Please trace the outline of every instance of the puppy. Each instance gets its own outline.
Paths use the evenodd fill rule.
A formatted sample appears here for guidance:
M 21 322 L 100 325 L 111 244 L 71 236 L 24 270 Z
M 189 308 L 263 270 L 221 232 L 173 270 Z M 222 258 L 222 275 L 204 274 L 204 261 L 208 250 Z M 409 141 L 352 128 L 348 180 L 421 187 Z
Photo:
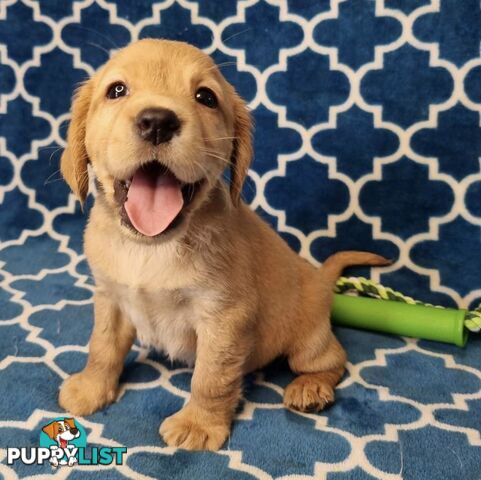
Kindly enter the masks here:
M 58 447 L 64 450 L 67 449 L 70 441 L 80 436 L 80 432 L 77 428 L 74 419 L 65 417 L 63 421 L 54 421 L 42 428 L 42 431 L 48 435 L 53 440 L 57 442 Z M 55 468 L 59 466 L 59 461 L 57 457 L 53 456 L 50 459 L 51 465 Z M 73 456 L 68 458 L 68 465 L 72 466 L 77 462 L 77 458 Z M 66 465 L 67 461 L 65 461 Z
M 285 390 L 285 406 L 302 411 L 317 412 L 334 399 L 334 388 L 343 374 L 346 354 L 332 333 L 329 319 L 334 283 L 344 267 L 350 264 L 387 265 L 385 258 L 364 252 L 343 252 L 330 257 L 319 270 L 295 254 L 278 235 L 239 199 L 252 157 L 251 118 L 245 104 L 208 56 L 188 44 L 172 41 L 144 39 L 120 51 L 78 90 L 74 100 L 66 147 L 61 160 L 62 175 L 82 203 L 88 192 L 88 164 L 96 178 L 98 194 L 85 231 L 85 252 L 96 281 L 94 300 L 95 321 L 86 368 L 68 379 L 60 389 L 59 405 L 77 416 L 90 414 L 115 400 L 123 362 L 136 337 L 144 344 L 164 351 L 171 357 L 195 365 L 189 403 L 162 423 L 159 432 L 168 445 L 191 449 L 218 450 L 227 438 L 234 412 L 239 400 L 243 375 L 268 363 L 279 356 L 286 356 L 297 377 Z M 230 188 L 221 179 L 226 167 L 230 168 Z

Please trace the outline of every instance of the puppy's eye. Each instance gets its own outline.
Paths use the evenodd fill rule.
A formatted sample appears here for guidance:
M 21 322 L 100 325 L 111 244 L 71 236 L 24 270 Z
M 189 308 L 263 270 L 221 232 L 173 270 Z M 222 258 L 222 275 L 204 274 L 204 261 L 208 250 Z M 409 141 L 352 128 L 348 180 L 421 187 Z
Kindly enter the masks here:
M 112 99 L 114 99 L 127 95 L 128 91 L 127 87 L 124 83 L 120 82 L 115 82 L 117 83 L 114 83 L 110 86 L 109 87 L 107 91 L 107 98 Z
M 213 109 L 218 106 L 218 101 L 216 96 L 213 91 L 206 87 L 202 87 L 197 90 L 195 97 L 197 102 L 202 104 L 208 107 Z

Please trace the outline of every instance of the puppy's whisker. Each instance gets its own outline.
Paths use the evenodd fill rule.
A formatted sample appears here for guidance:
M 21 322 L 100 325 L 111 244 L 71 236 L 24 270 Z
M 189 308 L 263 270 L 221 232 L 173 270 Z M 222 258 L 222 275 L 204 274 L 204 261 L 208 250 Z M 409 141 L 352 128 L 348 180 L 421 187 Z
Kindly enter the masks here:
M 56 153 L 64 149 L 62 148 L 64 147 L 59 147 L 51 153 L 49 157 L 49 161 L 48 162 L 50 166 L 53 157 Z
M 206 155 L 220 160 L 222 161 L 229 167 L 234 171 L 235 171 L 236 173 L 238 168 L 236 164 L 231 162 L 230 160 L 220 156 L 210 151 L 203 149 L 201 149 Z M 255 194 L 255 190 L 249 183 L 245 183 L 245 184 L 250 191 Z M 226 177 L 226 173 L 223 173 L 223 178 L 227 181 L 231 180 L 230 179 Z
M 46 186 L 52 184 L 56 182 L 63 181 L 63 178 L 56 178 L 50 181 L 46 181 L 44 182 L 44 186 Z
M 60 169 L 59 169 L 55 171 L 45 180 L 44 185 L 45 186 L 56 181 L 62 180 L 62 178 L 58 178 L 51 180 L 50 179 L 55 175 L 59 173 L 60 173 Z
M 235 61 L 227 61 L 219 64 L 217 64 L 217 67 L 221 68 L 225 66 L 228 66 L 237 65 L 237 62 Z
M 232 39 L 249 31 L 253 29 L 250 27 L 246 29 L 236 33 L 230 36 L 223 40 L 224 43 Z
M 204 177 L 208 179 L 209 177 L 209 172 L 201 162 L 195 159 L 194 160 L 194 164 L 200 169 L 201 169 L 204 175 Z M 194 166 L 192 165 L 191 164 L 191 168 L 194 174 L 196 173 L 194 170 Z
M 222 161 L 229 167 L 234 171 L 235 171 L 236 173 L 238 168 L 236 164 L 231 162 L 230 159 L 225 159 L 225 158 L 215 154 L 212 152 L 207 150 L 201 149 L 203 152 L 212 157 L 218 159 Z M 249 183 L 245 183 L 244 185 L 255 195 L 256 191 L 255 190 Z M 228 182 L 231 180 L 227 177 L 225 173 L 223 173 L 223 178 Z
M 220 160 L 227 164 L 231 164 L 230 160 L 220 156 L 213 152 L 206 150 L 202 150 L 201 148 L 201 151 L 209 156 Z
M 200 151 L 205 152 L 211 153 L 215 154 L 220 155 L 220 152 L 218 150 L 206 148 L 200 147 Z
M 49 146 L 41 147 L 37 150 L 39 151 L 43 151 L 46 150 L 54 149 L 58 150 L 64 148 L 57 145 L 53 145 Z
M 255 197 L 256 191 L 252 186 L 250 183 L 245 182 L 244 184 L 244 188 L 247 188 Z M 222 175 L 225 181 L 228 183 L 230 182 L 230 178 L 228 177 L 227 177 L 226 173 L 223 173 Z M 243 193 L 241 191 L 241 197 L 245 202 L 245 197 Z M 248 203 L 247 200 L 246 203 Z
M 102 51 L 103 51 L 108 55 L 110 56 L 110 51 L 100 45 L 97 44 L 92 42 L 87 42 L 87 45 L 90 45 L 97 48 Z
M 92 29 L 84 26 L 82 25 L 76 25 L 77 28 L 93 33 L 98 36 L 103 38 L 109 42 L 115 49 L 119 49 L 120 48 L 111 38 L 106 35 L 101 33 L 97 30 Z
M 231 167 L 235 168 L 235 165 L 230 162 L 229 161 L 224 159 L 221 157 L 205 152 L 208 157 L 214 158 L 221 161 L 225 166 Z
M 237 172 L 238 166 L 234 163 L 233 163 L 229 160 L 214 154 L 208 151 L 203 150 L 203 152 L 212 157 L 221 160 L 225 163 L 227 167 L 231 168 L 233 171 Z M 255 191 L 250 184 L 246 184 L 251 191 L 255 194 Z M 224 173 L 224 178 L 225 180 L 229 180 L 225 175 Z
M 227 136 L 225 137 L 208 138 L 208 137 L 203 138 L 204 141 L 214 141 L 227 140 L 231 140 L 238 139 L 238 137 L 236 136 Z
M 215 65 L 207 69 L 206 68 L 206 72 L 210 71 L 214 69 L 218 69 L 222 68 L 226 66 L 232 66 L 237 65 L 237 62 L 233 61 L 228 61 L 218 64 Z

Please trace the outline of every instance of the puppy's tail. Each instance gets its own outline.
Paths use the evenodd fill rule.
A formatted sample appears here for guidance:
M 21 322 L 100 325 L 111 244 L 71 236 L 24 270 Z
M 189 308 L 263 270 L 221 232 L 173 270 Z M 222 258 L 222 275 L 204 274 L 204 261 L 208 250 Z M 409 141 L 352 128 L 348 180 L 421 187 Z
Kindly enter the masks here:
M 370 252 L 354 251 L 342 251 L 332 255 L 325 260 L 320 269 L 320 273 L 326 286 L 331 286 L 330 292 L 333 290 L 338 279 L 341 275 L 344 269 L 349 266 L 361 265 L 372 266 L 387 266 L 391 264 L 391 261 L 379 255 Z

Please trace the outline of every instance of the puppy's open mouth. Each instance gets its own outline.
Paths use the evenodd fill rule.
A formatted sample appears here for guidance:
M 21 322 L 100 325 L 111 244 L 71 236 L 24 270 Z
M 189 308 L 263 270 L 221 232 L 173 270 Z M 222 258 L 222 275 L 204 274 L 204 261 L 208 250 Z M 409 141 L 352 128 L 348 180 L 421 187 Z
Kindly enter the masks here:
M 123 222 L 145 236 L 153 237 L 164 233 L 180 224 L 186 209 L 192 202 L 204 183 L 204 179 L 193 183 L 183 183 L 165 166 L 156 161 L 152 161 L 137 169 L 130 179 L 122 181 L 116 180 L 114 186 L 116 199 L 119 203 Z

